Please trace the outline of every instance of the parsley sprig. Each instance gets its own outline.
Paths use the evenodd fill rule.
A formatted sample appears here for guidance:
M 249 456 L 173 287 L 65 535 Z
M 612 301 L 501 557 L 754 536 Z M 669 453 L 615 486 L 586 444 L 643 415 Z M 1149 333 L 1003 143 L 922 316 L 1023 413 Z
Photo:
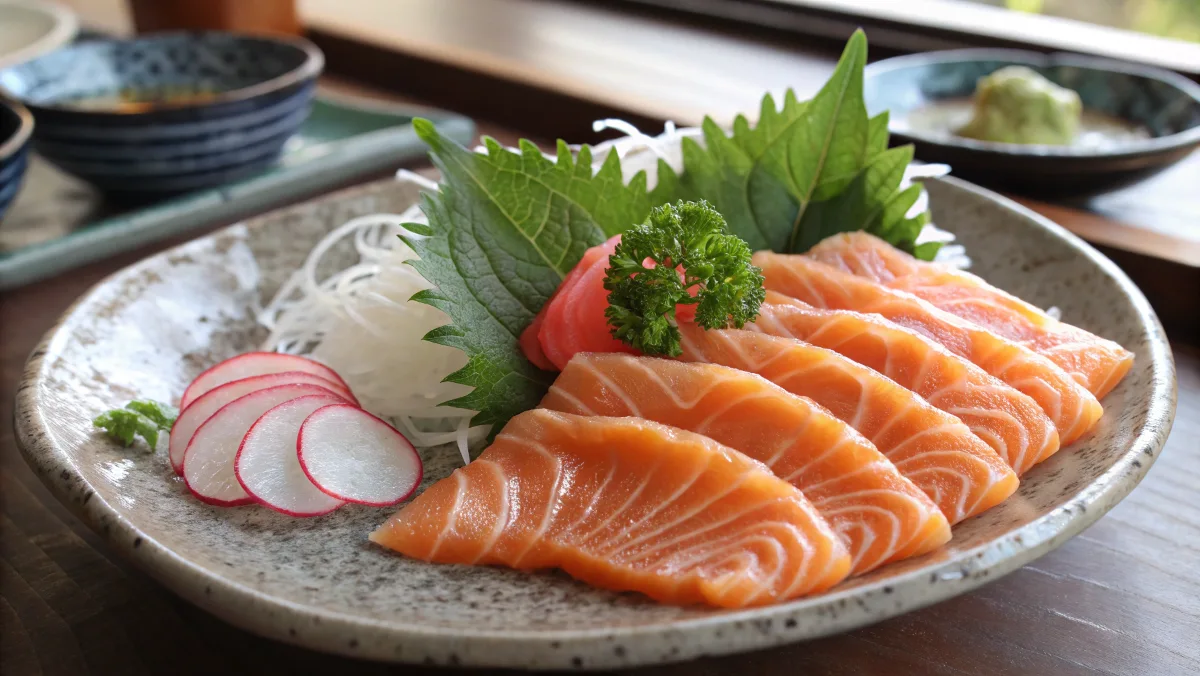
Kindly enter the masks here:
M 606 315 L 613 335 L 646 354 L 678 356 L 682 353 L 676 315 L 676 305 L 696 305 L 695 322 L 706 329 L 724 328 L 731 325 L 739 328 L 756 317 L 765 295 L 761 270 L 751 265 L 751 251 L 743 240 L 726 232 L 725 218 L 705 201 L 677 202 L 652 209 L 647 223 L 628 229 L 612 256 L 603 287 L 610 292 Z
M 170 431 L 179 413 L 174 407 L 151 400 L 135 400 L 128 403 L 125 407 L 106 411 L 93 420 L 93 424 L 98 428 L 104 429 L 109 436 L 128 447 L 133 443 L 135 436 L 142 436 L 151 452 L 156 448 L 159 432 Z

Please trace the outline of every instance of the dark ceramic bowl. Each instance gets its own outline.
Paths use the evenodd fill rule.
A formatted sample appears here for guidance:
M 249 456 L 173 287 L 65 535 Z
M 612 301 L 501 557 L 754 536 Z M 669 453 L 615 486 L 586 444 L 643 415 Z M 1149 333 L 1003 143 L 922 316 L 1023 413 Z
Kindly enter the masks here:
M 1200 144 L 1200 85 L 1170 72 L 1111 61 L 1063 54 L 1047 55 L 1015 50 L 972 49 L 917 54 L 884 60 L 866 67 L 864 91 L 869 112 L 890 111 L 889 126 L 893 143 L 914 143 L 918 160 L 950 164 L 954 174 L 987 186 L 1035 196 L 1082 196 L 1104 192 L 1137 182 L 1179 161 Z M 1086 111 L 1095 111 L 1140 129 L 1145 138 L 1120 139 L 1100 147 L 1025 145 L 987 142 L 955 136 L 950 129 L 929 129 L 930 124 L 914 125 L 915 112 L 941 102 L 966 99 L 973 94 L 978 79 L 1008 65 L 1027 65 L 1053 82 L 1078 92 Z
M 19 103 L 0 97 L 0 220 L 18 192 L 28 163 L 28 154 L 29 140 L 34 128 L 33 116 Z
M 145 200 L 216 186 L 258 173 L 276 160 L 285 144 L 308 115 L 316 80 L 325 62 L 319 49 L 306 40 L 242 36 L 228 33 L 167 33 L 126 41 L 105 39 L 81 43 L 0 72 L 0 85 L 22 100 L 37 119 L 34 148 L 59 167 L 118 197 Z

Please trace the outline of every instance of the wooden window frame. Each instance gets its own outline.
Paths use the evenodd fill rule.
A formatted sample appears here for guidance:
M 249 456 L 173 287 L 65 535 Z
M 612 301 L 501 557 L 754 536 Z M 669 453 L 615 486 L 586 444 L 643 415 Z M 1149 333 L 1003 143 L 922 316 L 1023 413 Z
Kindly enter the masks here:
M 953 0 L 577 0 L 584 2 L 686 16 L 692 19 L 811 38 L 843 40 L 856 26 L 866 28 L 874 47 L 883 48 L 885 54 L 977 47 L 1021 48 L 1045 52 L 1066 51 L 1128 61 L 1166 68 L 1200 81 L 1200 43 L 1193 43 L 1061 18 L 1027 14 L 1002 8 Z

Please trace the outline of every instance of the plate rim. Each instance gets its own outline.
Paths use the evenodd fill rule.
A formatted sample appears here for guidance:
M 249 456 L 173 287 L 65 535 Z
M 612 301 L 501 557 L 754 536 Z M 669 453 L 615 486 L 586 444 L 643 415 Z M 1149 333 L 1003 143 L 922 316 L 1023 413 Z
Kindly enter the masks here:
M 49 17 L 53 22 L 51 29 L 40 36 L 33 42 L 15 51 L 0 56 L 0 70 L 36 59 L 71 42 L 79 32 L 79 19 L 71 10 L 57 2 L 46 0 L 36 0 L 32 2 L 6 3 L 20 10 L 25 10 Z
M 1163 448 L 1176 414 L 1176 378 L 1173 358 L 1164 330 L 1143 294 L 1114 263 L 1054 222 L 1006 198 L 961 180 L 950 177 L 935 180 L 995 202 L 1048 230 L 1113 278 L 1130 300 L 1148 333 L 1147 343 L 1152 370 L 1150 404 L 1146 421 L 1123 455 L 1100 476 L 1059 507 L 1012 532 L 971 549 L 930 569 L 910 572 L 854 588 L 765 607 L 719 612 L 701 617 L 625 627 L 578 629 L 460 631 L 394 623 L 315 607 L 262 592 L 219 575 L 184 558 L 132 524 L 94 491 L 78 491 L 77 483 L 88 487 L 69 456 L 47 438 L 45 423 L 36 404 L 37 382 L 51 366 L 45 357 L 70 335 L 62 330 L 83 306 L 103 300 L 102 291 L 114 280 L 134 274 L 159 259 L 212 245 L 217 236 L 256 226 L 275 214 L 378 190 L 392 179 L 374 181 L 275 210 L 147 257 L 104 278 L 79 297 L 48 330 L 28 359 L 16 395 L 14 431 L 21 454 L 54 496 L 120 554 L 171 591 L 239 628 L 290 644 L 353 657 L 402 662 L 433 658 L 437 663 L 471 666 L 537 668 L 606 668 L 661 663 L 768 648 L 861 627 L 956 596 L 1013 571 L 1058 547 L 1104 515 L 1139 484 Z M 796 618 L 810 617 L 813 612 L 833 615 L 833 620 L 807 631 Z M 889 598 L 892 603 L 868 611 L 863 599 Z M 679 650 L 680 636 L 707 631 L 705 640 L 690 640 Z M 549 646 L 555 649 L 552 658 L 540 658 L 530 649 Z M 623 641 L 624 649 L 614 654 L 614 641 Z M 346 640 L 346 636 L 369 636 L 372 640 Z M 392 646 L 409 649 L 398 655 Z M 674 642 L 672 653 L 662 654 Z

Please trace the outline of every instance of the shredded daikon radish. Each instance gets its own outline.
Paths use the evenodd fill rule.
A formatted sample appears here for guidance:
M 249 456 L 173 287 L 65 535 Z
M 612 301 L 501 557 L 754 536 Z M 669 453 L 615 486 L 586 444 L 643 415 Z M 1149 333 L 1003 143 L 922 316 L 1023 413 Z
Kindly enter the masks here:
M 416 206 L 402 214 L 379 214 L 356 218 L 335 229 L 314 246 L 303 266 L 293 274 L 259 316 L 259 322 L 271 331 L 264 348 L 308 356 L 330 366 L 346 380 L 366 409 L 395 423 L 416 447 L 454 443 L 468 463 L 470 444 L 486 436 L 487 428 L 468 426 L 474 412 L 440 405 L 444 401 L 466 394 L 470 388 L 441 380 L 466 364 L 466 355 L 459 350 L 421 340 L 427 332 L 450 321 L 448 317 L 438 309 L 408 300 L 414 293 L 431 287 L 406 261 L 416 255 L 397 235 L 405 232 L 400 223 L 426 221 Z M 427 180 L 404 172 L 396 177 L 428 187 Z

